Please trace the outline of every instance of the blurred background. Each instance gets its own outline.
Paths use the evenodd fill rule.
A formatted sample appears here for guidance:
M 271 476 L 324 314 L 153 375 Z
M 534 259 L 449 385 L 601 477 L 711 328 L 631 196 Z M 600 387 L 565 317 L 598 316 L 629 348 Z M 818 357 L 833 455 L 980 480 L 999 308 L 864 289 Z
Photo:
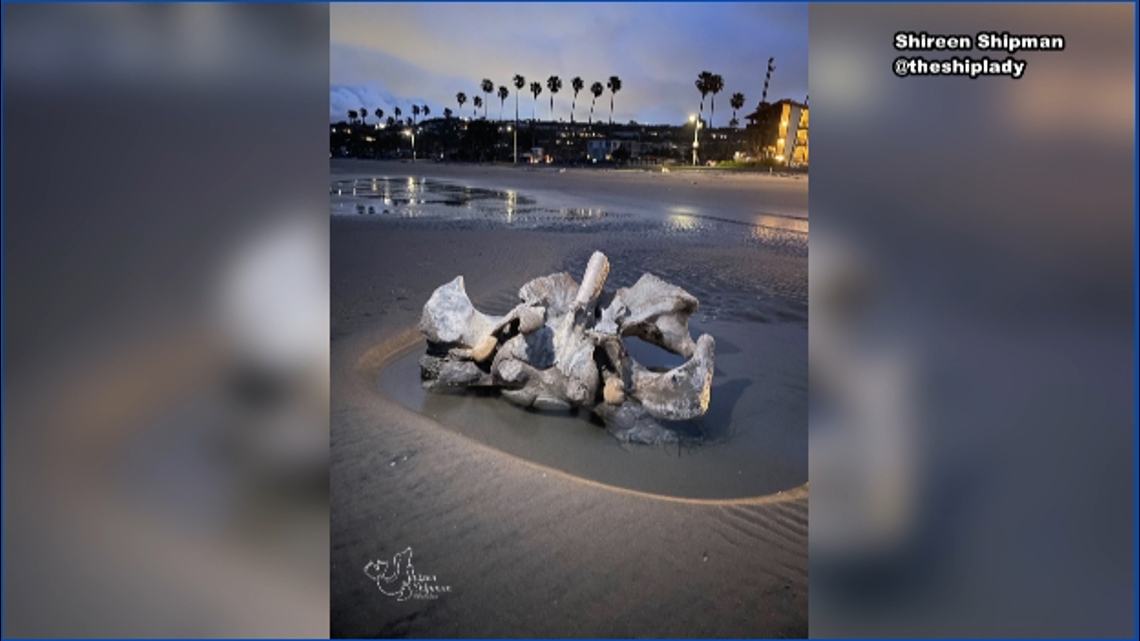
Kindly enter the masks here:
M 810 91 L 815 147 L 811 194 L 810 629 L 811 636 L 1133 636 L 1135 628 L 1135 176 L 1135 5 L 828 4 L 810 6 Z M 894 77 L 892 35 L 903 30 L 949 35 L 988 31 L 1065 36 L 1065 51 L 1015 53 L 1029 63 L 1023 78 Z
M 169 5 L 4 5 L 4 637 L 264 636 L 320 637 L 328 635 L 328 324 L 327 173 L 328 11 L 326 6 L 181 4 Z
M 323 636 L 328 635 L 328 291 L 327 198 L 328 12 L 325 6 L 195 5 L 4 6 L 4 636 Z M 811 634 L 815 636 L 1132 636 L 1135 618 L 1135 79 L 1134 5 L 820 5 L 811 6 L 810 78 L 816 149 L 812 192 L 811 317 Z M 1029 62 L 1025 78 L 896 78 L 892 35 L 899 30 L 973 34 L 981 30 L 1063 34 L 1066 51 L 1016 54 Z

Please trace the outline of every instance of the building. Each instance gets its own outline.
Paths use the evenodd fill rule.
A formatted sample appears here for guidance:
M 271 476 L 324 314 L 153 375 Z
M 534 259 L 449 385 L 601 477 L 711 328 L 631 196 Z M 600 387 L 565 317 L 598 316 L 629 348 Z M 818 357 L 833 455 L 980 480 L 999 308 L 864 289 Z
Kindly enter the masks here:
M 587 140 L 587 155 L 592 162 L 602 162 L 614 159 L 614 154 L 620 149 L 625 149 L 629 154 L 629 158 L 636 158 L 640 156 L 641 148 L 641 143 L 633 140 Z
M 755 112 L 744 117 L 749 123 L 746 127 L 746 131 L 749 135 L 749 147 L 754 156 L 789 165 L 807 165 L 809 161 L 809 140 L 808 136 L 809 112 L 808 105 L 787 99 L 771 103 L 761 103 Z

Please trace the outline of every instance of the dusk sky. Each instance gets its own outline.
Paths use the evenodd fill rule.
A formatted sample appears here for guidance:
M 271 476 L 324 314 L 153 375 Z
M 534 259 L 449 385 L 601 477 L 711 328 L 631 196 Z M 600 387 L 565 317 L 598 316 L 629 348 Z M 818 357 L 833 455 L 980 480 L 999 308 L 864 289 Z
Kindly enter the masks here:
M 514 89 L 510 82 L 515 73 L 544 84 L 537 106 L 539 119 L 549 119 L 549 95 L 544 83 L 551 74 L 561 77 L 564 86 L 555 98 L 555 116 L 568 121 L 572 97 L 571 78 L 581 76 L 588 87 L 578 95 L 577 121 L 588 117 L 591 83 L 617 74 L 624 83 L 614 105 L 614 122 L 680 124 L 699 109 L 700 95 L 693 83 L 703 69 L 722 75 L 726 88 L 717 96 L 714 126 L 726 126 L 731 116 L 729 97 L 737 91 L 746 95 L 742 114 L 751 112 L 760 100 L 768 57 L 776 58 L 768 100 L 787 98 L 803 101 L 808 91 L 808 8 L 806 4 L 639 3 L 635 4 L 432 4 L 333 4 L 330 9 L 330 122 L 345 120 L 347 111 L 367 106 L 370 116 L 377 106 L 389 114 L 396 105 L 409 117 L 412 104 L 429 105 L 435 117 L 448 107 L 457 112 L 456 92 L 467 93 L 464 115 L 472 115 L 471 98 L 480 94 L 479 83 L 485 77 L 512 90 L 503 113 L 514 116 Z M 534 100 L 525 88 L 519 97 L 519 117 L 531 117 Z M 609 119 L 609 91 L 597 100 L 595 119 Z M 497 120 L 501 101 L 492 94 L 487 115 Z

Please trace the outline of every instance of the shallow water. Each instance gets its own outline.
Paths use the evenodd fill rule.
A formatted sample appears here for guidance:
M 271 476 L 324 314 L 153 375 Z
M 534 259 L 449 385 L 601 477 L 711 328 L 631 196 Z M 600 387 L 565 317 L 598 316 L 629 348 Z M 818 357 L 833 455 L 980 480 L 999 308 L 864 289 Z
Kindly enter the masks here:
M 354 215 L 422 219 L 461 220 L 465 219 L 486 220 L 524 226 L 562 221 L 571 223 L 596 221 L 624 216 L 594 208 L 570 207 L 542 207 L 532 198 L 511 190 L 497 190 L 470 186 L 431 179 L 409 177 L 405 178 L 375 177 L 334 180 L 330 188 L 331 212 L 335 215 Z
M 716 366 L 709 410 L 702 418 L 676 425 L 689 436 L 701 436 L 705 445 L 686 447 L 619 444 L 590 412 L 584 410 L 543 412 L 516 407 L 494 393 L 429 393 L 420 386 L 419 359 L 425 349 L 421 346 L 400 358 L 379 374 L 379 388 L 389 397 L 454 431 L 511 454 L 591 481 L 650 494 L 699 499 L 723 499 L 763 496 L 807 483 L 806 328 L 793 324 L 774 324 L 756 327 L 741 322 L 692 323 L 694 337 L 706 331 L 716 338 Z M 636 339 L 625 340 L 632 354 L 647 367 L 674 367 L 684 359 Z
M 500 190 L 473 186 L 431 178 L 376 176 L 333 178 L 330 187 L 331 214 L 335 215 L 372 216 L 383 218 L 454 221 L 484 221 L 517 227 L 584 226 L 647 226 L 664 235 L 680 235 L 721 231 L 767 242 L 798 245 L 806 245 L 809 224 L 806 219 L 766 213 L 745 216 L 742 220 L 702 213 L 690 207 L 676 206 L 647 217 L 643 212 L 621 211 L 597 207 L 568 206 L 549 197 L 543 201 L 515 190 Z

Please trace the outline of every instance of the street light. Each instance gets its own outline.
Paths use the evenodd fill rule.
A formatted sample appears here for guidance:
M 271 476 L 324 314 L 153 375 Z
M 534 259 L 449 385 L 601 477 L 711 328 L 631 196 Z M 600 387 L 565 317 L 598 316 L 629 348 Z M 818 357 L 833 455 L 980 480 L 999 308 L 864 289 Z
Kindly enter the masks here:
M 415 136 L 415 129 L 408 129 L 403 132 L 406 136 L 410 136 L 412 149 L 413 153 L 413 163 L 416 159 Z
M 702 125 L 701 121 L 699 121 L 695 115 L 690 115 L 689 119 L 691 123 L 694 123 L 694 137 L 692 147 L 692 165 L 697 167 L 699 141 L 698 140 L 698 132 Z

